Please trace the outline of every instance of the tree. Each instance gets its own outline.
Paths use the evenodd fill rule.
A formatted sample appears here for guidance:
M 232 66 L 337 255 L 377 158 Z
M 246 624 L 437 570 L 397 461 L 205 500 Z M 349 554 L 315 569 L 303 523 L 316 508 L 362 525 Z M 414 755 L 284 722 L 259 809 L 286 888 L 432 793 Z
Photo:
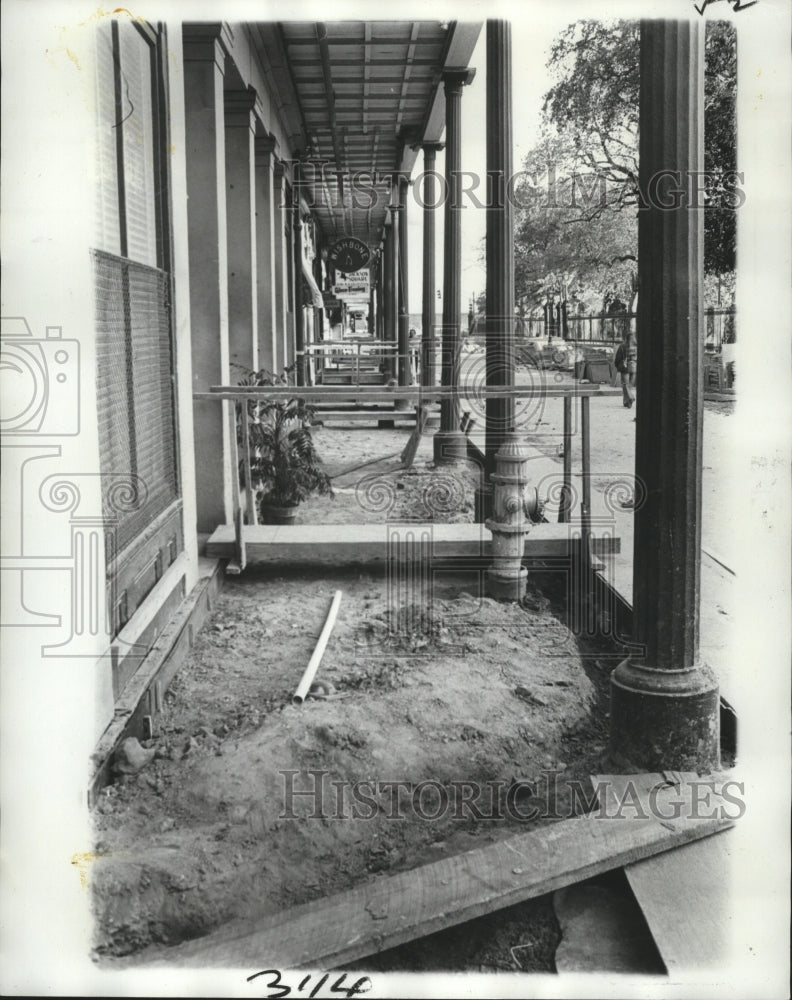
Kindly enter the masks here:
M 580 217 L 591 222 L 605 214 L 631 209 L 638 204 L 639 23 L 632 21 L 578 21 L 561 33 L 552 47 L 548 67 L 558 79 L 545 96 L 544 115 L 546 128 L 560 136 L 567 157 L 571 156 L 574 164 L 603 180 L 610 192 L 605 200 L 594 199 Z M 734 193 L 735 147 L 736 34 L 730 22 L 707 21 L 705 45 L 705 170 L 708 174 L 708 202 L 704 214 L 705 238 L 705 272 L 721 275 L 734 269 L 735 251 L 735 208 L 739 202 Z M 632 253 L 633 240 L 624 252 Z M 625 237 L 632 227 L 624 227 Z
M 568 136 L 547 130 L 540 144 L 526 157 L 523 173 L 513 192 L 517 208 L 515 235 L 515 290 L 518 298 L 526 297 L 536 303 L 543 302 L 550 295 L 584 304 L 591 308 L 606 309 L 610 301 L 620 299 L 632 305 L 636 289 L 637 239 L 637 209 L 613 203 L 621 197 L 621 188 L 612 189 L 590 170 L 589 162 Z M 584 302 L 587 291 L 597 290 L 597 301 Z

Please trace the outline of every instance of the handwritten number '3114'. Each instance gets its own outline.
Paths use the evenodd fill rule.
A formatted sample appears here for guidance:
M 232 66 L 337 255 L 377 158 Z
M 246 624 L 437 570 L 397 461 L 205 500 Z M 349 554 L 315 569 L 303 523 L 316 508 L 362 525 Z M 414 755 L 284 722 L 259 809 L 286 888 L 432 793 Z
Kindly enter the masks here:
M 266 986 L 269 991 L 266 996 L 275 1000 L 292 995 L 292 987 L 281 979 L 281 971 L 274 969 L 260 971 L 246 978 L 248 983 L 260 977 L 269 976 L 269 981 Z M 347 976 L 344 972 L 333 984 L 328 987 L 329 992 L 333 994 L 343 994 L 349 999 L 368 992 L 372 986 L 370 979 L 365 975 L 349 986 L 344 985 Z M 325 986 L 330 977 L 329 974 L 324 974 L 308 993 L 304 993 L 311 979 L 310 975 L 305 976 L 301 981 L 295 992 L 310 998 L 316 997 Z

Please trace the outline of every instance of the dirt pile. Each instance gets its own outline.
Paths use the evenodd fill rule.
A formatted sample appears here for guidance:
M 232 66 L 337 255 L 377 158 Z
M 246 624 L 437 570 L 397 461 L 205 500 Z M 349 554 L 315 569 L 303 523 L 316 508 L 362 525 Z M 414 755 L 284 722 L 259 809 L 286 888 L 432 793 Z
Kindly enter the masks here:
M 528 827 L 526 803 L 565 795 L 562 784 L 541 791 L 544 769 L 571 776 L 597 748 L 591 661 L 539 591 L 532 590 L 525 607 L 479 598 L 476 579 L 448 576 L 434 582 L 430 617 L 424 605 L 395 606 L 384 579 L 351 569 L 313 578 L 305 572 L 284 577 L 253 571 L 226 586 L 192 656 L 168 693 L 161 728 L 148 748 L 157 752 L 149 765 L 107 789 L 97 808 L 97 861 L 91 873 L 96 915 L 96 953 L 118 956 L 200 935 L 229 920 L 277 910 L 348 888 L 383 873 L 407 869 Z M 331 693 L 295 708 L 289 701 L 311 652 L 336 587 L 345 595 L 319 674 Z

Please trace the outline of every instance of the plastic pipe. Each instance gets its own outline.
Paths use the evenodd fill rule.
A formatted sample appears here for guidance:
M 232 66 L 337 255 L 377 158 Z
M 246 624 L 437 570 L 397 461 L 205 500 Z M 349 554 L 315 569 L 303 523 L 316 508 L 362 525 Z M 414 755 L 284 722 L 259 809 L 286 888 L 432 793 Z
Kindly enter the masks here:
M 342 591 L 336 590 L 324 626 L 310 660 L 292 699 L 293 704 L 301 705 L 304 701 L 323 656 L 333 628 L 342 596 Z

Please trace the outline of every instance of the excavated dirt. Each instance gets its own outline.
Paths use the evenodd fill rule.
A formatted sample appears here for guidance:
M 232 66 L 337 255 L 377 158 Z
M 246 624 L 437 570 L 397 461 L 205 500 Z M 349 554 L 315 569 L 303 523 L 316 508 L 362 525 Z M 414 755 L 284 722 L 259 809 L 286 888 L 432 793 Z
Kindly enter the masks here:
M 96 863 L 91 873 L 96 920 L 95 953 L 100 962 L 119 964 L 121 956 L 162 954 L 167 945 L 204 934 L 230 920 L 279 910 L 526 830 L 531 805 L 538 824 L 567 816 L 578 808 L 568 781 L 589 778 L 605 745 L 606 730 L 600 700 L 617 655 L 605 644 L 573 637 L 548 585 L 543 592 L 532 582 L 523 606 L 481 598 L 476 576 L 437 575 L 431 619 L 420 606 L 394 602 L 383 573 L 352 567 L 321 572 L 254 569 L 226 583 L 187 663 L 167 693 L 158 732 L 148 744 L 156 756 L 139 774 L 122 776 L 102 793 L 96 809 Z M 437 953 L 450 968 L 551 969 L 558 931 L 547 900 L 536 900 L 489 918 L 487 940 L 469 928 L 449 931 L 451 946 Z M 336 588 L 344 592 L 339 615 L 317 677 L 330 695 L 293 706 L 290 699 L 313 649 Z M 285 788 L 314 789 L 311 769 L 327 771 L 322 807 L 314 797 L 294 797 L 291 814 Z M 459 805 L 458 782 L 477 782 L 482 788 L 478 812 Z M 350 798 L 349 783 L 367 781 L 368 805 Z M 411 958 L 393 958 L 426 969 L 420 943 Z M 344 800 L 338 799 L 330 780 L 348 782 Z M 389 780 L 406 782 L 396 802 Z M 475 949 L 463 943 L 472 932 L 482 942 Z M 510 785 L 524 780 L 534 784 L 509 793 Z M 440 787 L 448 791 L 448 807 L 443 810 Z
M 441 521 L 445 523 L 471 522 L 474 518 L 475 491 L 480 483 L 480 467 L 471 461 L 436 467 L 433 462 L 432 432 L 422 436 L 411 468 L 403 468 L 399 457 L 410 436 L 410 428 L 380 429 L 364 426 L 328 427 L 314 429 L 314 441 L 333 484 L 334 497 L 312 497 L 299 507 L 298 523 L 314 524 L 399 522 L 404 521 Z
M 426 580 L 396 593 L 381 568 L 317 568 L 252 568 L 226 582 L 187 662 L 166 694 L 150 761 L 138 774 L 122 774 L 101 794 L 95 811 L 97 860 L 91 871 L 95 914 L 95 958 L 112 967 L 166 955 L 168 946 L 209 933 L 228 922 L 281 910 L 464 851 L 580 811 L 573 784 L 586 788 L 606 746 L 608 674 L 622 656 L 607 640 L 575 636 L 568 630 L 561 577 L 532 577 L 522 605 L 486 599 L 478 572 L 435 571 L 428 593 Z M 409 429 L 316 427 L 315 440 L 337 494 L 304 502 L 297 519 L 304 523 L 331 524 L 394 521 L 472 521 L 479 471 L 475 461 L 435 468 L 431 434 L 424 436 L 410 470 L 399 463 Z M 360 962 L 375 969 L 552 971 L 560 933 L 549 898 L 541 897 Z M 338 589 L 344 592 L 339 614 L 317 676 L 324 688 L 298 708 L 290 702 Z M 288 791 L 316 790 L 321 791 L 289 799 Z

